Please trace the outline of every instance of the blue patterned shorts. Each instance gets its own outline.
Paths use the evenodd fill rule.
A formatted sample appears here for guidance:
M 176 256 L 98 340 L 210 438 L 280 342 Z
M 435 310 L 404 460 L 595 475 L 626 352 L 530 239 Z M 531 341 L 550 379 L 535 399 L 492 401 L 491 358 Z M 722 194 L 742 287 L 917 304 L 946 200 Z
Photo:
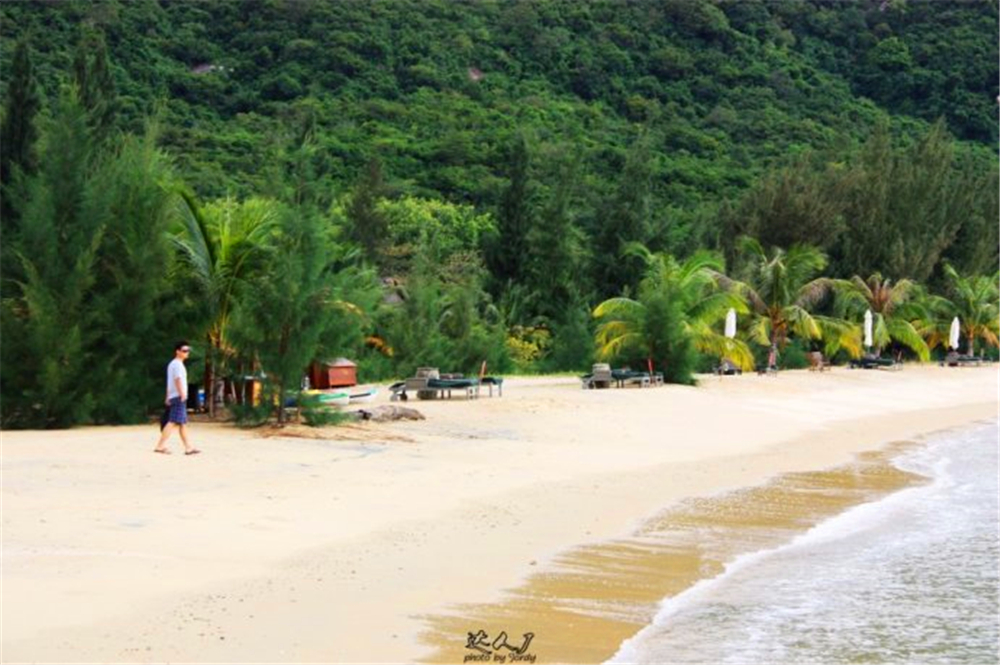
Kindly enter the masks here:
M 170 398 L 170 407 L 169 422 L 170 422 L 180 425 L 186 424 L 188 420 L 186 408 L 186 404 L 180 397 Z

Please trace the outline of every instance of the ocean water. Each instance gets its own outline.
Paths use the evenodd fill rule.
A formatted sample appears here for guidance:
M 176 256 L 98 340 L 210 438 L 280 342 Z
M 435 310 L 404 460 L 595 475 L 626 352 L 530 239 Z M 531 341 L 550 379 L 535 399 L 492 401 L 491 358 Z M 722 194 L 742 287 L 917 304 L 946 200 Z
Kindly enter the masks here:
M 927 482 L 850 509 L 825 521 L 785 545 L 739 557 L 720 573 L 663 602 L 653 623 L 622 644 L 610 663 L 718 664 L 965 663 L 979 665 L 1000 662 L 1000 575 L 1000 500 L 998 496 L 1000 422 L 990 422 L 936 435 L 892 461 L 897 467 L 927 477 Z

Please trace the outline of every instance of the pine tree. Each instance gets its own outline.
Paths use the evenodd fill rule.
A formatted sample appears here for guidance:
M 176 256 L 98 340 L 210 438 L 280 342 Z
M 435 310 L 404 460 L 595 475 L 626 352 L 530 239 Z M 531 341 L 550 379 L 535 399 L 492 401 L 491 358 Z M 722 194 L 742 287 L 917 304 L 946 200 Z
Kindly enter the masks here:
M 578 161 L 571 156 L 559 157 L 556 166 L 556 182 L 548 201 L 526 234 L 525 281 L 528 293 L 532 296 L 531 309 L 533 314 L 549 322 L 561 321 L 573 304 L 578 301 L 581 290 L 579 270 L 582 252 L 582 236 L 574 222 L 571 208 L 576 192 L 578 177 Z
M 164 154 L 156 148 L 156 134 L 151 130 L 143 137 L 127 136 L 114 154 L 103 159 L 90 185 L 93 211 L 103 229 L 92 297 L 88 305 L 93 316 L 91 324 L 96 332 L 91 349 L 94 357 L 100 359 L 90 370 L 88 379 L 95 388 L 93 419 L 97 422 L 117 423 L 142 421 L 150 407 L 160 404 L 163 398 L 162 369 L 176 339 L 193 336 L 200 323 L 192 312 L 173 308 L 176 298 L 168 300 L 171 250 L 168 237 L 168 228 L 177 205 L 169 162 Z
M 961 225 L 954 242 L 944 253 L 944 261 L 952 265 L 962 274 L 983 274 L 996 273 L 1000 265 L 1000 226 L 997 222 L 1000 217 L 1000 174 L 996 167 L 983 173 L 971 163 L 962 165 L 959 181 L 967 183 L 970 196 L 967 214 L 960 216 Z
M 34 78 L 33 67 L 27 40 L 23 39 L 16 44 L 7 88 L 0 132 L 0 177 L 0 219 L 3 223 L 3 232 L 12 240 L 11 233 L 16 231 L 16 208 L 11 202 L 19 197 L 14 187 L 17 174 L 27 177 L 34 173 L 37 165 L 36 151 L 37 131 L 35 120 L 41 105 Z
M 501 198 L 497 213 L 498 235 L 489 253 L 489 266 L 494 279 L 504 288 L 509 285 L 519 283 L 525 274 L 528 239 L 528 234 L 533 225 L 534 205 L 534 188 L 530 178 L 531 156 L 527 138 L 519 133 L 511 146 L 508 164 L 508 184 Z
M 750 190 L 746 193 L 735 207 L 723 207 L 719 215 L 722 228 L 721 240 L 728 259 L 732 261 L 736 256 L 736 239 L 744 235 L 754 236 L 765 246 L 789 247 L 796 244 L 811 244 L 825 251 L 837 240 L 844 227 L 842 216 L 843 207 L 835 173 L 816 167 L 812 160 L 799 157 L 791 165 L 766 175 Z
M 108 55 L 108 50 L 103 33 L 97 30 L 87 31 L 78 44 L 73 63 L 74 79 L 78 89 L 80 101 L 87 112 L 91 134 L 96 145 L 100 145 L 109 138 L 115 125 L 118 107 L 117 95 Z
M 615 195 L 605 208 L 594 242 L 595 250 L 596 287 L 601 295 L 606 297 L 620 294 L 627 287 L 633 291 L 643 276 L 644 267 L 640 258 L 626 254 L 626 248 L 633 243 L 646 244 L 650 236 L 649 205 L 653 163 L 647 137 L 643 136 L 636 141 L 628 154 Z
M 895 279 L 908 278 L 923 282 L 937 269 L 944 251 L 954 243 L 964 221 L 977 214 L 975 201 L 983 199 L 975 190 L 976 179 L 956 167 L 951 143 L 943 124 L 939 122 L 914 144 L 905 148 L 894 148 L 886 126 L 877 127 L 839 186 L 845 202 L 846 227 L 840 241 L 831 249 L 837 273 L 866 275 L 880 272 Z
M 308 206 L 286 207 L 281 213 L 278 236 L 274 241 L 273 251 L 268 253 L 265 269 L 245 293 L 234 316 L 233 341 L 242 352 L 254 355 L 267 376 L 268 399 L 276 405 L 278 422 L 284 423 L 284 405 L 289 395 L 297 390 L 310 362 L 320 356 L 326 339 L 337 338 L 336 330 L 359 326 L 358 307 L 338 294 L 336 277 L 331 270 L 331 246 L 325 231 L 325 223 L 314 209 Z M 336 349 L 343 354 L 347 349 Z
M 93 403 L 92 392 L 97 389 L 86 371 L 94 330 L 92 323 L 94 315 L 90 302 L 96 275 L 96 262 L 104 228 L 90 206 L 92 152 L 86 113 L 71 88 L 64 90 L 56 109 L 44 132 L 39 171 L 27 184 L 28 198 L 21 218 L 22 230 L 13 250 L 25 278 L 12 291 L 5 291 L 4 344 L 0 347 L 3 357 L 2 403 L 5 423 L 17 426 L 64 427 L 89 420 Z
M 347 210 L 348 226 L 348 237 L 361 246 L 367 259 L 374 263 L 379 263 L 381 251 L 388 237 L 388 226 L 387 221 L 377 208 L 377 202 L 386 194 L 381 162 L 373 156 L 368 162 L 365 169 L 355 185 Z

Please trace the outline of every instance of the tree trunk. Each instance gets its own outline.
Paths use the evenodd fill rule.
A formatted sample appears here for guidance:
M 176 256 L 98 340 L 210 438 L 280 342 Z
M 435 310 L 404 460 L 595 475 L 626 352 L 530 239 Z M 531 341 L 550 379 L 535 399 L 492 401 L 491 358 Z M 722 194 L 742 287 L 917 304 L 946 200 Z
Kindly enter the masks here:
M 210 335 L 207 340 L 207 350 L 205 362 L 205 369 L 203 379 L 209 417 L 214 419 L 215 413 L 214 384 L 214 369 L 213 364 L 214 346 Z
M 277 422 L 278 426 L 283 426 L 285 422 L 285 389 L 284 382 L 280 382 L 277 387 Z

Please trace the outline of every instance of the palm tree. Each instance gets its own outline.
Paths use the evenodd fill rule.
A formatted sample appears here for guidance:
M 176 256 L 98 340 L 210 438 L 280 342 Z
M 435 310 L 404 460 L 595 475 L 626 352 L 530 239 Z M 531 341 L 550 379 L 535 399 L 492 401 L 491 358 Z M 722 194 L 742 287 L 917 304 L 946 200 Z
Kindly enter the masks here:
M 837 281 L 837 290 L 840 297 L 839 306 L 857 320 L 867 310 L 872 311 L 872 340 L 876 350 L 874 355 L 879 356 L 883 348 L 893 341 L 908 347 L 917 354 L 921 361 L 927 361 L 929 357 L 929 348 L 912 322 L 920 318 L 911 300 L 915 293 L 917 283 L 904 279 L 894 283 L 877 272 L 865 280 L 856 275 L 847 281 Z M 860 339 L 860 328 L 856 328 L 857 339 Z
M 697 252 L 681 264 L 667 254 L 650 254 L 644 247 L 632 246 L 629 251 L 644 256 L 648 268 L 636 298 L 622 297 L 611 298 L 599 304 L 593 311 L 593 316 L 600 320 L 596 333 L 599 358 L 610 358 L 626 352 L 641 353 L 651 365 L 655 362 L 661 366 L 670 380 L 689 383 L 690 358 L 685 359 L 684 344 L 692 344 L 701 352 L 727 356 L 742 367 L 752 368 L 752 355 L 743 341 L 727 339 L 716 330 L 730 308 L 746 313 L 746 305 L 736 294 L 721 290 L 717 283 L 724 265 L 721 256 L 705 251 Z
M 975 355 L 975 342 L 980 339 L 992 346 L 1000 346 L 1000 305 L 998 305 L 998 282 L 996 277 L 984 276 L 961 277 L 950 264 L 944 264 L 944 272 L 949 281 L 952 308 L 952 314 L 959 317 L 962 335 L 967 341 L 969 355 Z
M 250 199 L 241 203 L 228 199 L 200 208 L 189 193 L 182 191 L 178 208 L 179 227 L 174 237 L 174 242 L 183 260 L 183 264 L 201 287 L 209 313 L 210 322 L 206 338 L 208 349 L 206 356 L 204 381 L 210 414 L 214 415 L 213 382 L 217 365 L 222 366 L 232 351 L 226 338 L 229 321 L 240 291 L 263 265 L 263 259 L 278 224 L 278 204 L 272 200 Z
M 795 245 L 788 249 L 773 248 L 769 256 L 755 238 L 743 236 L 737 242 L 742 254 L 749 259 L 748 276 L 745 282 L 731 282 L 732 287 L 746 299 L 754 319 L 750 331 L 751 338 L 761 344 L 769 347 L 772 355 L 785 346 L 792 334 L 808 339 L 827 338 L 827 349 L 845 346 L 853 352 L 858 350 L 851 334 L 851 326 L 836 318 L 813 315 L 808 310 L 822 300 L 832 289 L 834 282 L 827 278 L 814 278 L 827 264 L 826 256 L 819 250 L 811 246 Z

